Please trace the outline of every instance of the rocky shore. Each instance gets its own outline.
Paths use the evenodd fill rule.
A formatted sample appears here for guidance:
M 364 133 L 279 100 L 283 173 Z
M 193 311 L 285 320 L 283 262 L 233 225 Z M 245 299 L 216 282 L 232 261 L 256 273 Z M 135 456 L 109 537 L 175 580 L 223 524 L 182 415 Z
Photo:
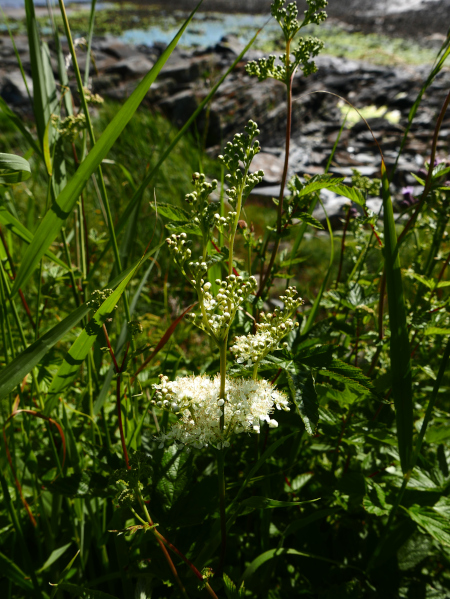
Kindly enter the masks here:
M 389 168 L 395 161 L 410 110 L 431 67 L 385 67 L 336 57 L 322 56 L 316 60 L 320 71 L 306 79 L 299 75 L 294 79 L 293 137 L 290 160 L 292 173 L 322 173 L 340 129 L 347 106 L 340 96 L 365 112 L 372 134 L 362 120 L 344 130 L 330 171 L 349 178 L 354 167 L 369 176 L 379 176 L 380 158 L 374 135 L 382 149 Z M 263 168 L 266 172 L 265 184 L 256 192 L 262 197 L 275 195 L 281 177 L 286 109 L 283 85 L 272 80 L 259 83 L 245 73 L 245 59 L 237 67 L 220 88 L 208 111 L 199 117 L 198 128 L 204 133 L 209 153 L 218 154 L 221 144 L 244 127 L 250 117 L 260 123 L 263 152 L 255 159 L 255 168 Z M 214 47 L 184 51 L 176 49 L 144 100 L 144 108 L 161 111 L 178 127 L 183 124 L 243 48 L 238 40 L 230 35 Z M 93 48 L 92 91 L 121 102 L 129 96 L 142 76 L 149 70 L 163 50 L 163 45 L 145 46 L 126 45 L 112 38 L 94 39 Z M 410 172 L 416 173 L 428 158 L 436 119 L 450 86 L 450 71 L 444 68 L 423 99 L 394 178 L 394 185 L 399 194 L 403 186 L 417 184 Z M 9 37 L 2 36 L 0 40 L 0 94 L 13 109 L 25 115 L 30 112 L 30 105 Z M 450 115 L 444 119 L 437 151 L 441 158 L 447 158 L 449 151 Z M 25 37 L 16 36 L 16 45 L 32 90 L 28 45 Z M 342 205 L 342 198 L 328 197 L 329 206 L 337 213 Z M 57 77 L 57 63 L 51 47 L 51 66 Z M 85 60 L 84 52 L 78 49 L 81 66 Z M 257 58 L 259 54 L 251 51 L 247 59 Z

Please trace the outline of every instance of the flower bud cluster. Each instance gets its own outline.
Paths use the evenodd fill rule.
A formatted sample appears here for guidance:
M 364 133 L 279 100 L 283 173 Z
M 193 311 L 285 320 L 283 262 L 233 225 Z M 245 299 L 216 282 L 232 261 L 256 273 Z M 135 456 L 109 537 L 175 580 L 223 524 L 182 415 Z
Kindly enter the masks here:
M 253 141 L 260 132 L 255 122 L 250 120 L 245 128 L 245 134 L 235 134 L 232 142 L 228 142 L 224 149 L 224 153 L 217 158 L 227 167 L 228 173 L 225 178 L 230 188 L 225 192 L 234 208 L 237 204 L 240 197 L 244 202 L 254 186 L 260 182 L 264 175 L 263 171 L 259 171 L 251 175 L 243 173 L 247 173 L 254 156 L 260 152 L 260 146 L 258 141 Z M 243 166 L 244 172 L 241 169 Z
M 88 87 L 83 87 L 83 89 L 86 101 L 88 105 L 97 106 L 102 105 L 104 102 L 104 98 L 98 94 L 93 93 Z
M 239 307 L 247 300 L 248 296 L 256 291 L 257 283 L 256 278 L 252 276 L 245 282 L 242 277 L 231 274 L 224 281 L 219 279 L 215 283 L 220 286 L 218 293 L 215 297 L 211 294 L 211 283 L 205 282 L 201 279 L 200 284 L 199 297 L 201 305 L 203 309 L 201 314 L 192 314 L 189 318 L 193 323 L 209 332 L 218 340 L 225 338 L 232 323 Z
M 280 341 L 293 330 L 298 327 L 298 323 L 294 323 L 290 317 L 292 314 L 303 302 L 301 298 L 297 296 L 297 292 L 294 287 L 289 287 L 286 291 L 286 295 L 279 298 L 284 302 L 284 310 L 275 309 L 273 313 L 265 314 L 261 312 L 261 322 L 256 325 L 257 330 L 256 334 L 250 334 L 246 336 L 238 336 L 235 340 L 235 344 L 229 349 L 235 354 L 238 363 L 246 363 L 250 366 L 258 363 L 267 355 L 272 351 L 276 349 Z
M 320 9 L 327 7 L 327 0 L 306 0 L 308 5 L 308 9 L 304 11 L 304 17 L 301 23 L 298 20 L 298 10 L 296 2 L 290 2 L 284 9 L 285 0 L 273 0 L 271 8 L 271 14 L 278 22 L 284 34 L 286 41 L 292 40 L 301 28 L 309 24 L 319 24 L 327 18 L 327 14 Z
M 77 139 L 81 131 L 87 127 L 85 113 L 80 113 L 77 115 L 70 115 L 61 121 L 58 115 L 52 114 L 51 118 L 53 127 L 59 132 L 60 136 L 67 139 L 68 141 L 73 142 Z
M 97 312 L 100 307 L 113 292 L 113 289 L 105 289 L 101 290 L 94 290 L 91 295 L 89 300 L 85 304 L 90 307 L 93 312 Z M 113 308 L 115 309 L 118 307 L 116 306 Z
M 215 225 L 222 234 L 226 234 L 232 228 L 236 221 L 237 216 L 237 212 L 229 211 L 227 216 L 221 217 L 219 213 L 214 214 Z
M 302 70 L 305 77 L 317 71 L 317 68 L 312 58 L 318 55 L 324 45 L 322 41 L 317 38 L 308 37 L 310 38 L 300 38 L 298 42 L 298 47 L 292 49 L 292 54 L 294 58 L 293 62 L 287 63 L 286 54 L 279 55 L 279 63 L 275 63 L 276 59 L 276 55 L 271 55 L 267 58 L 261 58 L 256 61 L 250 61 L 246 66 L 247 73 L 251 76 L 257 76 L 260 82 L 268 78 L 272 78 L 286 83 L 299 66 Z M 289 69 L 286 68 L 286 64 L 289 64 Z
M 199 217 L 204 219 L 208 217 L 210 212 L 209 207 L 209 196 L 217 189 L 218 181 L 214 180 L 210 183 L 206 181 L 205 174 L 196 172 L 193 175 L 193 182 L 195 190 L 185 196 L 185 201 L 192 207 Z
M 191 251 L 188 246 L 187 237 L 186 233 L 182 233 L 178 235 L 174 234 L 170 237 L 165 240 L 167 244 L 172 257 L 178 263 L 180 267 L 191 257 Z
M 261 422 L 267 422 L 270 427 L 278 427 L 278 422 L 270 417 L 275 409 L 289 411 L 288 400 L 284 394 L 276 390 L 269 381 L 238 378 L 226 380 L 224 397 L 220 397 L 220 374 L 211 379 L 208 375 L 183 377 L 169 383 L 168 377 L 160 375 L 160 383 L 153 386 L 155 392 L 154 403 L 159 407 L 178 414 L 180 418 L 167 433 L 162 433 L 156 438 L 160 443 L 160 449 L 164 446 L 165 441 L 169 441 L 181 447 L 185 445 L 200 449 L 209 445 L 221 448 L 229 447 L 229 439 L 234 433 L 249 432 L 260 432 Z M 224 416 L 224 429 L 220 430 L 220 418 Z

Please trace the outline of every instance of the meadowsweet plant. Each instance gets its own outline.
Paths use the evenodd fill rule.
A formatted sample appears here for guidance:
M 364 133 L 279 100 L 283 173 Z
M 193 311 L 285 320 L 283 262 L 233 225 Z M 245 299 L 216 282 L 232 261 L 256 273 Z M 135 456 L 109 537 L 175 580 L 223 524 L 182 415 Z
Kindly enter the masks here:
M 443 103 L 433 131 L 427 131 L 431 151 L 423 168 L 412 173 L 416 185 L 392 202 L 396 164 L 390 161 L 389 179 L 382 159 L 381 179 L 370 179 L 355 171 L 351 180 L 331 174 L 344 122 L 323 173 L 298 173 L 287 182 L 293 76 L 313 73 L 321 41 L 299 37 L 304 26 L 323 22 L 325 2 L 309 0 L 304 15 L 299 15 L 296 4 L 275 0 L 271 6 L 286 52 L 248 64 L 249 74 L 283 82 L 287 88 L 286 161 L 276 210 L 249 196 L 264 174 L 254 169 L 260 128 L 252 121 L 224 147 L 218 161 L 202 153 L 189 131 L 196 115 L 178 132 L 161 116 L 137 108 L 194 15 L 194 11 L 122 107 L 101 99 L 89 77 L 94 22 L 101 15 L 92 8 L 84 40 L 87 53 L 76 53 L 63 0 L 59 4 L 69 56 L 65 59 L 49 5 L 57 62 L 51 61 L 31 0 L 25 0 L 30 59 L 23 67 L 33 78 L 34 123 L 16 114 L 0 97 L 0 415 L 0 599 L 69 599 L 73 597 L 178 599 L 211 598 L 289 599 L 321 597 L 442 599 L 449 594 L 450 501 L 449 372 L 450 349 L 449 276 L 450 169 L 445 142 L 450 94 Z M 351 200 L 343 219 L 317 221 L 312 214 L 323 188 Z M 407 126 L 401 147 L 409 148 L 408 134 L 423 95 L 450 54 L 448 39 L 414 106 L 400 121 Z M 369 212 L 366 198 L 382 196 L 382 216 Z M 223 174 L 223 187 L 203 173 Z M 160 159 L 149 149 L 166 144 Z M 213 91 L 201 101 L 200 111 L 213 98 Z M 221 80 L 243 59 L 240 55 Z M 433 91 L 438 96 L 445 75 Z M 151 194 L 152 208 L 142 199 Z
M 249 173 L 252 160 L 260 150 L 259 142 L 255 139 L 259 132 L 256 122 L 250 121 L 242 134 L 236 134 L 232 142 L 228 142 L 219 158 L 228 171 L 225 178 L 228 184 L 226 192 L 230 208 L 226 216 L 221 217 L 216 211 L 216 204 L 210 197 L 218 182 L 208 183 L 204 174 L 194 173 L 193 178 L 194 191 L 185 197 L 190 208 L 191 222 L 184 225 L 184 229 L 196 228 L 201 235 L 201 255 L 198 260 L 193 259 L 192 244 L 185 232 L 171 234 L 166 242 L 173 259 L 196 292 L 198 300 L 198 309 L 188 315 L 190 321 L 209 336 L 218 350 L 220 358 L 220 371 L 214 378 L 208 375 L 184 377 L 170 383 L 167 376 L 160 374 L 160 383 L 153 386 L 155 392 L 154 405 L 179 415 L 177 422 L 157 437 L 162 448 L 167 440 L 179 447 L 189 446 L 198 449 L 211 446 L 218 450 L 218 468 L 222 530 L 222 565 L 224 560 L 226 539 L 225 514 L 224 451 L 229 445 L 233 434 L 248 432 L 260 433 L 261 423 L 265 422 L 272 428 L 279 424 L 271 416 L 275 409 L 289 410 L 287 397 L 266 380 L 257 380 L 258 365 L 265 356 L 277 349 L 281 339 L 294 329 L 292 317 L 302 302 L 294 288 L 290 287 L 280 299 L 286 305 L 284 310 L 277 309 L 271 314 L 263 315 L 255 334 L 236 338 L 232 351 L 240 362 L 254 363 L 252 379 L 238 378 L 233 379 L 227 376 L 227 359 L 229 335 L 238 310 L 243 310 L 257 289 L 257 279 L 245 272 L 239 273 L 234 266 L 234 253 L 235 237 L 245 202 L 252 190 L 263 178 L 264 172 Z M 215 263 L 222 264 L 229 274 L 223 279 L 214 280 L 219 292 L 214 294 L 208 276 L 208 269 Z M 226 246 L 213 254 L 207 251 L 211 241 L 220 232 L 226 240 Z

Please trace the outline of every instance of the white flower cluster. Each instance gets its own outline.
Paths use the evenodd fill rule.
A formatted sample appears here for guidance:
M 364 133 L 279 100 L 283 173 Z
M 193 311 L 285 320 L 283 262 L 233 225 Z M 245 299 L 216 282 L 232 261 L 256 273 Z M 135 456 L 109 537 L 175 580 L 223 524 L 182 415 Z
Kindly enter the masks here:
M 250 366 L 259 362 L 268 354 L 276 348 L 281 339 L 291 332 L 299 324 L 293 322 L 290 316 L 303 302 L 302 298 L 297 297 L 297 290 L 293 287 L 289 287 L 286 291 L 286 295 L 279 298 L 284 302 L 284 310 L 275 309 L 273 313 L 264 314 L 262 312 L 260 316 L 262 322 L 256 325 L 257 330 L 256 334 L 250 334 L 246 336 L 238 336 L 235 340 L 235 344 L 229 349 L 235 354 L 238 363 L 246 363 Z
M 266 421 L 271 428 L 278 427 L 278 422 L 270 417 L 275 409 L 289 411 L 288 400 L 284 394 L 276 390 L 269 381 L 238 378 L 226 380 L 225 399 L 220 399 L 220 376 L 211 377 L 205 375 L 179 378 L 171 383 L 166 376 L 160 375 L 160 384 L 154 385 L 155 393 L 154 403 L 159 407 L 179 413 L 180 418 L 167 433 L 161 433 L 156 439 L 160 441 L 160 449 L 167 440 L 182 446 L 189 445 L 199 449 L 211 445 L 220 448 L 229 446 L 229 438 L 233 433 L 250 432 L 260 432 L 261 422 Z M 224 413 L 224 430 L 220 431 L 220 418 Z
M 246 300 L 250 294 L 256 290 L 257 284 L 256 278 L 252 276 L 245 282 L 242 277 L 231 274 L 224 280 L 217 279 L 216 283 L 220 286 L 217 296 L 215 297 L 210 293 L 211 283 L 200 280 L 201 285 L 199 293 L 201 301 L 202 310 L 202 314 L 193 314 L 190 318 L 196 325 L 207 330 L 217 339 L 222 339 L 226 335 L 238 309 Z

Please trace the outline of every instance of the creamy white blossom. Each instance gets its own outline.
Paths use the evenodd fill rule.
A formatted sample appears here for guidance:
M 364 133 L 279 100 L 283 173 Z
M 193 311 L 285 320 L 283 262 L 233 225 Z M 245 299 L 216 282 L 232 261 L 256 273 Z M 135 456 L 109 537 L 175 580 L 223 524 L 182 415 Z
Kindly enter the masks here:
M 211 378 L 207 375 L 199 376 L 182 377 L 170 382 L 167 377 L 160 375 L 160 384 L 154 385 L 155 393 L 155 403 L 160 407 L 178 413 L 180 419 L 168 431 L 156 437 L 162 447 L 166 441 L 201 448 L 211 445 L 219 448 L 228 446 L 230 437 L 233 433 L 250 432 L 260 432 L 261 423 L 266 421 L 270 427 L 278 427 L 278 422 L 270 417 L 275 409 L 289 411 L 288 398 L 268 381 L 239 378 L 226 378 L 225 398 L 220 398 L 220 375 Z M 224 413 L 224 430 L 220 431 L 220 418 Z
M 294 287 L 289 287 L 286 291 L 285 296 L 281 296 L 280 300 L 284 301 L 284 310 L 275 309 L 273 313 L 264 314 L 260 314 L 261 322 L 256 325 L 257 333 L 236 337 L 234 344 L 230 349 L 235 355 L 238 363 L 246 363 L 250 365 L 260 362 L 267 354 L 276 349 L 280 341 L 294 329 L 299 324 L 294 322 L 290 317 L 293 312 L 302 304 L 303 300 L 297 296 L 297 292 Z

